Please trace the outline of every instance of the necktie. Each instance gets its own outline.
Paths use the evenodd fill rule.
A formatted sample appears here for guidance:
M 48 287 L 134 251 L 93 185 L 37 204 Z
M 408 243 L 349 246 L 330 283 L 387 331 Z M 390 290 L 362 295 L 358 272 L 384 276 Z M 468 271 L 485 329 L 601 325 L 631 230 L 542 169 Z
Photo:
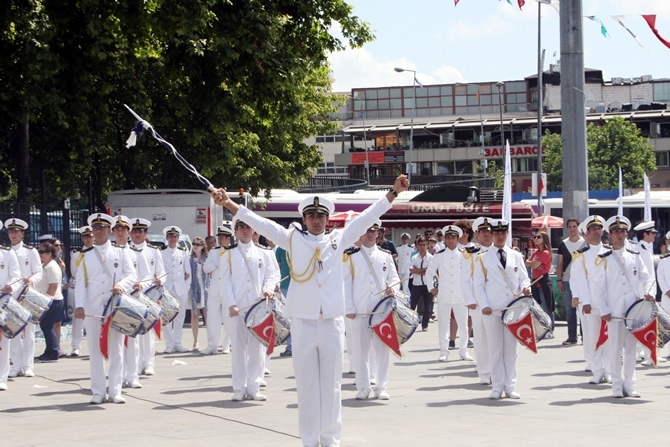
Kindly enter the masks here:
M 506 254 L 504 250 L 502 248 L 498 250 L 498 254 L 500 262 L 504 269 L 506 266 Z
M 422 276 L 420 276 L 420 277 L 422 284 L 420 285 L 425 285 L 424 281 L 424 277 Z M 423 269 L 423 263 L 424 259 L 422 258 L 421 260 L 420 269 Z

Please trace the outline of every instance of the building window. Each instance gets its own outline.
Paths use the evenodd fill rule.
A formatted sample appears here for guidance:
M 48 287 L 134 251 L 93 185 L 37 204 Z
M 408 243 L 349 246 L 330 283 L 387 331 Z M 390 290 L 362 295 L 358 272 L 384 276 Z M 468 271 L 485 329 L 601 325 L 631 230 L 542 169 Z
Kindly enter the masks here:
M 659 167 L 665 167 L 669 166 L 669 161 L 668 152 L 656 152 L 655 154 L 656 162 L 656 166 Z
M 513 160 L 513 164 L 514 163 L 516 167 L 515 172 L 533 172 L 537 171 L 537 158 L 518 158 Z
M 459 162 L 455 162 L 455 173 L 460 175 L 467 174 L 472 174 L 473 172 L 473 165 L 472 161 L 457 161 Z
M 670 82 L 659 82 L 653 84 L 653 101 L 670 101 Z
M 317 171 L 317 175 L 348 175 L 348 166 L 338 166 L 331 162 L 326 162 L 324 163 L 320 163 Z
M 446 175 L 453 174 L 454 172 L 454 162 L 438 162 L 437 165 L 437 174 L 440 175 Z

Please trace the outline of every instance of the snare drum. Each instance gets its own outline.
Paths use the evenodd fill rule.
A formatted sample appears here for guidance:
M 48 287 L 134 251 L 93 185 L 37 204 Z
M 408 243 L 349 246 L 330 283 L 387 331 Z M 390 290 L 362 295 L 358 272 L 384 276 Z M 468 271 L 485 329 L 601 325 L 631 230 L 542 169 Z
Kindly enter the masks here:
M 517 298 L 510 302 L 507 309 L 504 310 L 501 316 L 504 325 L 516 323 L 525 318 L 528 313 L 531 313 L 535 334 L 536 342 L 541 340 L 552 330 L 551 319 L 537 303 L 532 296 L 526 296 Z
M 147 309 L 147 316 L 141 329 L 139 333 L 141 335 L 145 334 L 151 330 L 156 323 L 160 321 L 163 311 L 159 304 L 153 301 L 138 289 L 132 292 L 130 295 L 145 305 Z
M 372 314 L 369 319 L 369 327 L 374 327 L 381 323 L 392 312 L 399 344 L 401 345 L 411 338 L 421 321 L 417 313 L 404 305 L 393 296 L 387 296 L 380 301 L 374 308 Z
M 1 331 L 7 321 L 8 315 L 3 309 L 2 309 L 0 309 L 0 329 Z M 1 338 L 1 333 L 0 336 Z
M 255 327 L 263 323 L 270 313 L 274 313 L 274 323 L 275 347 L 280 345 L 290 336 L 290 323 L 285 319 L 281 313 L 274 309 L 274 304 L 269 301 L 266 307 L 266 300 L 261 300 L 250 308 L 247 312 L 244 319 L 245 325 L 250 331 L 264 346 L 268 347 L 268 342 L 260 337 L 253 329 Z
M 404 306 L 408 308 L 410 308 L 410 294 L 406 292 L 401 290 L 395 292 L 395 296 L 396 300 Z
M 25 286 L 18 299 L 19 303 L 31 313 L 32 317 L 32 323 L 39 324 L 48 310 L 53 300 L 53 298 L 46 294 L 39 291 L 35 288 L 31 286 Z
M 658 318 L 657 333 L 658 331 L 658 340 L 657 344 L 658 348 L 662 348 L 670 339 L 670 315 L 654 301 L 638 300 L 631 305 L 627 310 L 625 314 L 624 324 L 631 332 L 646 326 L 655 318 Z
M 162 310 L 161 320 L 163 326 L 167 325 L 175 319 L 180 309 L 179 301 L 173 296 L 162 286 L 154 286 L 143 293 L 151 300 L 159 304 Z
M 113 295 L 105 306 L 103 316 L 107 317 L 110 313 L 112 317 L 111 327 L 115 330 L 127 336 L 134 337 L 140 333 L 147 319 L 148 313 L 146 305 L 127 294 Z
M 6 319 L 2 327 L 2 331 L 7 338 L 11 339 L 17 336 L 32 320 L 32 314 L 25 308 L 10 294 L 2 294 L 0 297 L 0 308 L 6 315 Z

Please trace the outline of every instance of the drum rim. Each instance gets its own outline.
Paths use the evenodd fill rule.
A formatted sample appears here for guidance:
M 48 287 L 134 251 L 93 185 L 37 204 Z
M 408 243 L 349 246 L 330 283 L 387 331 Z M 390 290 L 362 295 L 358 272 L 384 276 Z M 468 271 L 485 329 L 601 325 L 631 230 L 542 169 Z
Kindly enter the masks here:
M 648 300 L 641 299 L 638 299 L 629 306 L 624 313 L 624 324 L 627 329 L 632 330 L 634 330 L 629 326 L 629 322 L 633 320 L 628 320 L 628 316 L 630 312 L 635 306 L 644 304 L 644 302 Z M 653 305 L 656 303 L 651 301 L 649 302 L 652 307 L 652 317 L 653 315 Z M 645 323 L 649 323 L 649 321 L 645 321 Z
M 374 307 L 372 311 L 373 314 L 379 309 L 382 304 L 386 302 L 386 300 L 390 299 L 394 299 L 396 297 L 393 295 L 388 295 L 379 301 Z M 375 316 L 375 315 L 370 315 L 369 319 L 368 320 L 368 326 L 372 328 L 372 321 Z M 391 308 L 391 313 L 395 306 L 392 303 Z
M 245 326 L 248 327 L 247 325 L 248 319 L 251 314 L 252 311 L 257 307 L 262 304 L 266 304 L 264 300 L 261 300 L 254 304 L 253 304 L 245 314 L 244 319 Z M 270 311 L 272 314 L 273 310 L 273 309 L 270 305 Z

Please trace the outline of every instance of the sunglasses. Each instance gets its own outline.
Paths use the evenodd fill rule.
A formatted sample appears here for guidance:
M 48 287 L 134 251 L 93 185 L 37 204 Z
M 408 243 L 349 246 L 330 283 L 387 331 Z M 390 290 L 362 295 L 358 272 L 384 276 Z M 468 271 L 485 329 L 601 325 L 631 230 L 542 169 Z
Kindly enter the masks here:
M 41 254 L 49 253 L 49 251 L 47 250 L 40 250 L 42 249 L 38 250 L 38 253 Z
M 534 236 L 534 239 L 543 239 L 542 236 L 541 236 L 537 235 L 539 236 Z
M 194 243 L 191 245 L 196 246 L 204 246 L 204 244 L 200 243 Z

